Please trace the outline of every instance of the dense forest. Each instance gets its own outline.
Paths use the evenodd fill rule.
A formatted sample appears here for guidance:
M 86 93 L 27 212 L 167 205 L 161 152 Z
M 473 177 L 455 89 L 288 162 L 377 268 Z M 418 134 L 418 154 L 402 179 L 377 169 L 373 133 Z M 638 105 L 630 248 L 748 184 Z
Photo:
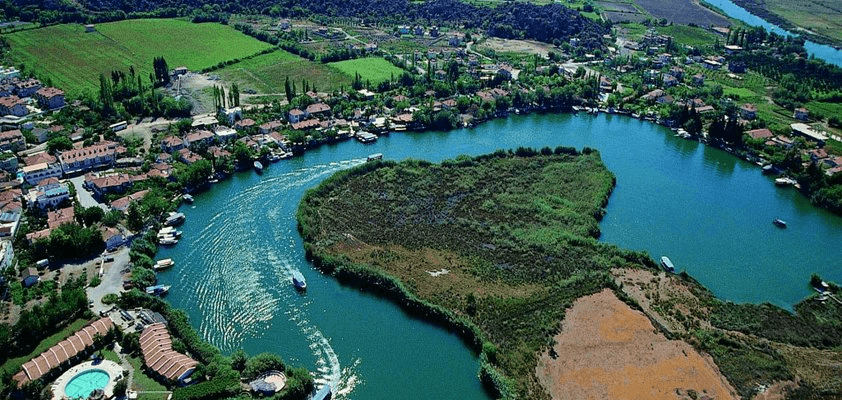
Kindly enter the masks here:
M 418 3 L 402 0 L 283 0 L 279 2 L 264 0 L 247 1 L 239 0 L 228 1 L 214 0 L 205 1 L 191 0 L 81 0 L 77 3 L 52 2 L 41 0 L 19 0 L 15 2 L 7 1 L 4 5 L 6 17 L 45 23 L 64 22 L 101 22 L 126 18 L 186 16 L 206 20 L 226 21 L 229 14 L 261 14 L 279 17 L 303 17 L 314 15 L 360 18 L 363 22 L 378 23 L 401 23 L 458 26 L 481 29 L 496 37 L 533 39 L 548 42 L 563 40 L 575 36 L 580 38 L 582 45 L 588 48 L 601 47 L 603 34 L 607 33 L 607 29 L 598 23 L 584 17 L 576 11 L 557 4 L 540 6 L 526 3 L 503 3 L 494 8 L 477 6 L 454 0 L 436 0 Z

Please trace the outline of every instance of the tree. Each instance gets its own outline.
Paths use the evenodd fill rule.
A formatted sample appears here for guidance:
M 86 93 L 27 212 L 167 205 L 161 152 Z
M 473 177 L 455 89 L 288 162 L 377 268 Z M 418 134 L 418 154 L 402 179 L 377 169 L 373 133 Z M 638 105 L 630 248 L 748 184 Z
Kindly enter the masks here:
M 135 202 L 131 202 L 127 210 L 126 222 L 126 226 L 131 230 L 135 232 L 140 231 L 143 227 L 144 223 L 144 219 L 142 214 L 140 210 L 140 206 Z
M 49 152 L 54 153 L 58 151 L 62 151 L 69 150 L 73 148 L 73 144 L 71 140 L 65 136 L 58 136 L 51 139 L 47 142 L 47 148 Z
M 291 103 L 295 95 L 292 89 L 288 75 L 285 79 L 284 87 L 285 89 L 286 97 L 288 102 Z
M 246 365 L 248 359 L 248 355 L 241 349 L 236 350 L 231 356 L 231 367 L 235 370 L 239 371 L 243 371 Z
M 101 208 L 96 206 L 92 206 L 84 209 L 78 215 L 80 222 L 87 226 L 91 226 L 101 221 L 105 217 L 105 212 Z

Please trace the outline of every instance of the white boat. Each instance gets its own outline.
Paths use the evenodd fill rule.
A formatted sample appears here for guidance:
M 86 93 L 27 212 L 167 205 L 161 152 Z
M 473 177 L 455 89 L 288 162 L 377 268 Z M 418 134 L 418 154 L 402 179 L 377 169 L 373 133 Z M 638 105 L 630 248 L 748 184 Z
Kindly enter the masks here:
M 661 260 L 661 266 L 667 271 L 673 273 L 675 272 L 675 268 L 671 261 L 668 257 L 664 256 L 662 256 L 660 262 Z
M 194 198 L 189 194 L 184 194 L 182 197 L 182 199 L 186 202 L 191 204 L 194 202 Z
M 185 218 L 186 218 L 184 214 L 183 213 L 175 212 L 170 212 L 170 213 L 164 223 L 164 225 L 168 226 L 172 226 L 177 225 L 184 222 Z
M 307 287 L 306 281 L 303 275 L 298 271 L 294 271 L 293 274 L 292 281 L 296 289 L 301 290 L 305 290 Z
M 378 160 L 382 160 L 383 156 L 383 154 L 381 153 L 374 153 L 376 154 L 372 154 L 367 157 L 367 162 Z
M 374 134 L 368 132 L 362 131 L 360 131 L 355 135 L 358 140 L 363 143 L 372 143 L 376 141 L 378 137 Z
M 797 181 L 791 178 L 787 177 L 783 177 L 775 179 L 775 184 L 779 186 L 789 186 L 797 184 Z
M 174 265 L 174 261 L 172 259 L 168 258 L 169 259 L 158 260 L 154 266 L 153 264 L 153 269 L 157 271 L 157 270 L 161 270 L 169 268 L 173 266 Z
M 262 163 L 259 161 L 255 161 L 253 165 L 256 171 L 262 171 L 264 167 Z
M 157 296 L 162 296 L 166 294 L 172 286 L 164 285 L 156 285 L 154 286 L 146 287 L 145 289 L 146 293 Z
M 176 237 L 169 236 L 161 239 L 159 239 L 159 244 L 164 245 L 174 245 L 178 243 L 178 239 L 174 238 Z

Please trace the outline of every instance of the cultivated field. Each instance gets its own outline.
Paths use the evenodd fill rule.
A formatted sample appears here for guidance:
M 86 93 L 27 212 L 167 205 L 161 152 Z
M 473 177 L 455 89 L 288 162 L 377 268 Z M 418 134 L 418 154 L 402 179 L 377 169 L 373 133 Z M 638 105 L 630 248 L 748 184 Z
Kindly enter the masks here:
M 698 0 L 634 0 L 639 5 L 654 17 L 658 19 L 665 18 L 669 21 L 678 24 L 688 24 L 692 23 L 702 27 L 707 27 L 711 25 L 718 26 L 729 26 L 730 24 L 726 18 L 698 4 Z
M 382 58 L 374 57 L 365 58 L 329 63 L 328 65 L 344 73 L 348 76 L 352 78 L 359 73 L 363 81 L 370 81 L 374 84 L 389 80 L 393 75 L 395 79 L 400 76 L 404 71 Z
M 152 58 L 163 55 L 171 68 L 183 65 L 192 70 L 198 70 L 215 65 L 220 62 L 244 57 L 261 51 L 271 46 L 245 35 L 227 26 L 214 23 L 195 24 L 185 21 L 169 19 L 148 19 L 144 20 L 130 20 L 96 25 L 96 32 L 86 33 L 83 26 L 72 24 L 59 25 L 4 35 L 10 42 L 12 49 L 11 56 L 16 62 L 24 64 L 42 78 L 49 78 L 53 85 L 61 88 L 72 94 L 77 94 L 85 90 L 98 88 L 98 76 L 118 69 L 127 72 L 130 65 L 145 77 L 152 71 Z
M 791 22 L 797 26 L 813 32 L 819 35 L 831 38 L 838 43 L 842 41 L 842 10 L 839 0 L 765 0 L 764 4 L 767 9 L 772 12 Z
M 599 293 L 578 299 L 567 312 L 561 331 L 556 337 L 552 353 L 548 351 L 540 357 L 536 374 L 555 399 L 662 399 L 666 400 L 699 398 L 703 394 L 718 400 L 737 398 L 736 393 L 709 357 L 703 357 L 685 342 L 667 339 L 656 331 L 647 317 L 619 300 L 611 291 L 606 289 Z
M 351 78 L 345 74 L 324 64 L 313 62 L 282 50 L 278 50 L 271 53 L 260 55 L 226 67 L 211 73 L 219 76 L 223 81 L 238 83 L 242 91 L 251 89 L 263 94 L 285 94 L 284 83 L 287 77 L 296 84 L 299 90 L 302 86 L 302 80 L 306 79 L 310 84 L 315 85 L 318 91 L 323 92 L 333 91 L 342 87 L 349 88 L 351 84 Z

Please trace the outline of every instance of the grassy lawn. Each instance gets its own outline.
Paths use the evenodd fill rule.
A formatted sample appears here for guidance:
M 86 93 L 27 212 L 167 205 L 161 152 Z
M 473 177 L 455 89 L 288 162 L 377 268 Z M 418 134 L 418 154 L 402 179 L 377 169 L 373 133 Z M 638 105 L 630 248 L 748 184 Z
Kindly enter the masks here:
M 369 80 L 374 84 L 389 80 L 393 76 L 396 78 L 401 75 L 404 71 L 382 58 L 374 57 L 370 57 L 331 63 L 328 64 L 350 77 L 354 77 L 356 73 L 359 73 L 363 81 Z
M 90 321 L 83 319 L 78 319 L 60 331 L 44 339 L 30 354 L 8 360 L 0 366 L 0 373 L 5 374 L 14 374 L 18 372 L 22 365 L 49 348 L 55 345 L 80 329 Z
M 241 90 L 252 89 L 262 93 L 284 93 L 284 82 L 287 76 L 300 88 L 303 78 L 315 85 L 319 91 L 332 91 L 342 86 L 349 88 L 352 80 L 344 74 L 323 64 L 313 62 L 282 50 L 278 50 L 273 52 L 242 61 L 213 72 L 224 80 L 239 83 Z
M 11 45 L 11 56 L 16 63 L 21 63 L 41 77 L 50 79 L 53 85 L 61 88 L 73 95 L 89 89 L 98 90 L 98 76 L 102 73 L 108 75 L 113 69 L 126 71 L 132 66 L 145 77 L 152 71 L 152 59 L 157 56 L 163 56 L 171 68 L 183 65 L 194 71 L 215 65 L 220 62 L 243 57 L 259 52 L 271 46 L 243 34 L 228 26 L 214 23 L 194 24 L 186 21 L 171 19 L 138 19 L 96 25 L 96 32 L 86 33 L 83 26 L 72 24 L 59 25 L 4 35 Z
M 660 27 L 656 28 L 659 32 L 673 37 L 674 42 L 681 43 L 695 47 L 710 46 L 714 45 L 718 36 L 717 34 L 701 28 L 684 25 L 671 25 L 673 26 Z
M 100 354 L 107 360 L 114 362 L 120 365 L 122 361 L 120 359 L 118 354 L 112 350 L 107 349 L 103 349 L 97 354 Z
M 138 400 L 166 400 L 169 398 L 170 394 L 168 393 L 139 393 L 138 396 Z
M 134 370 L 132 385 L 131 389 L 137 391 L 165 391 L 168 389 L 144 373 L 142 367 L 143 362 L 140 358 L 132 357 L 126 357 Z

